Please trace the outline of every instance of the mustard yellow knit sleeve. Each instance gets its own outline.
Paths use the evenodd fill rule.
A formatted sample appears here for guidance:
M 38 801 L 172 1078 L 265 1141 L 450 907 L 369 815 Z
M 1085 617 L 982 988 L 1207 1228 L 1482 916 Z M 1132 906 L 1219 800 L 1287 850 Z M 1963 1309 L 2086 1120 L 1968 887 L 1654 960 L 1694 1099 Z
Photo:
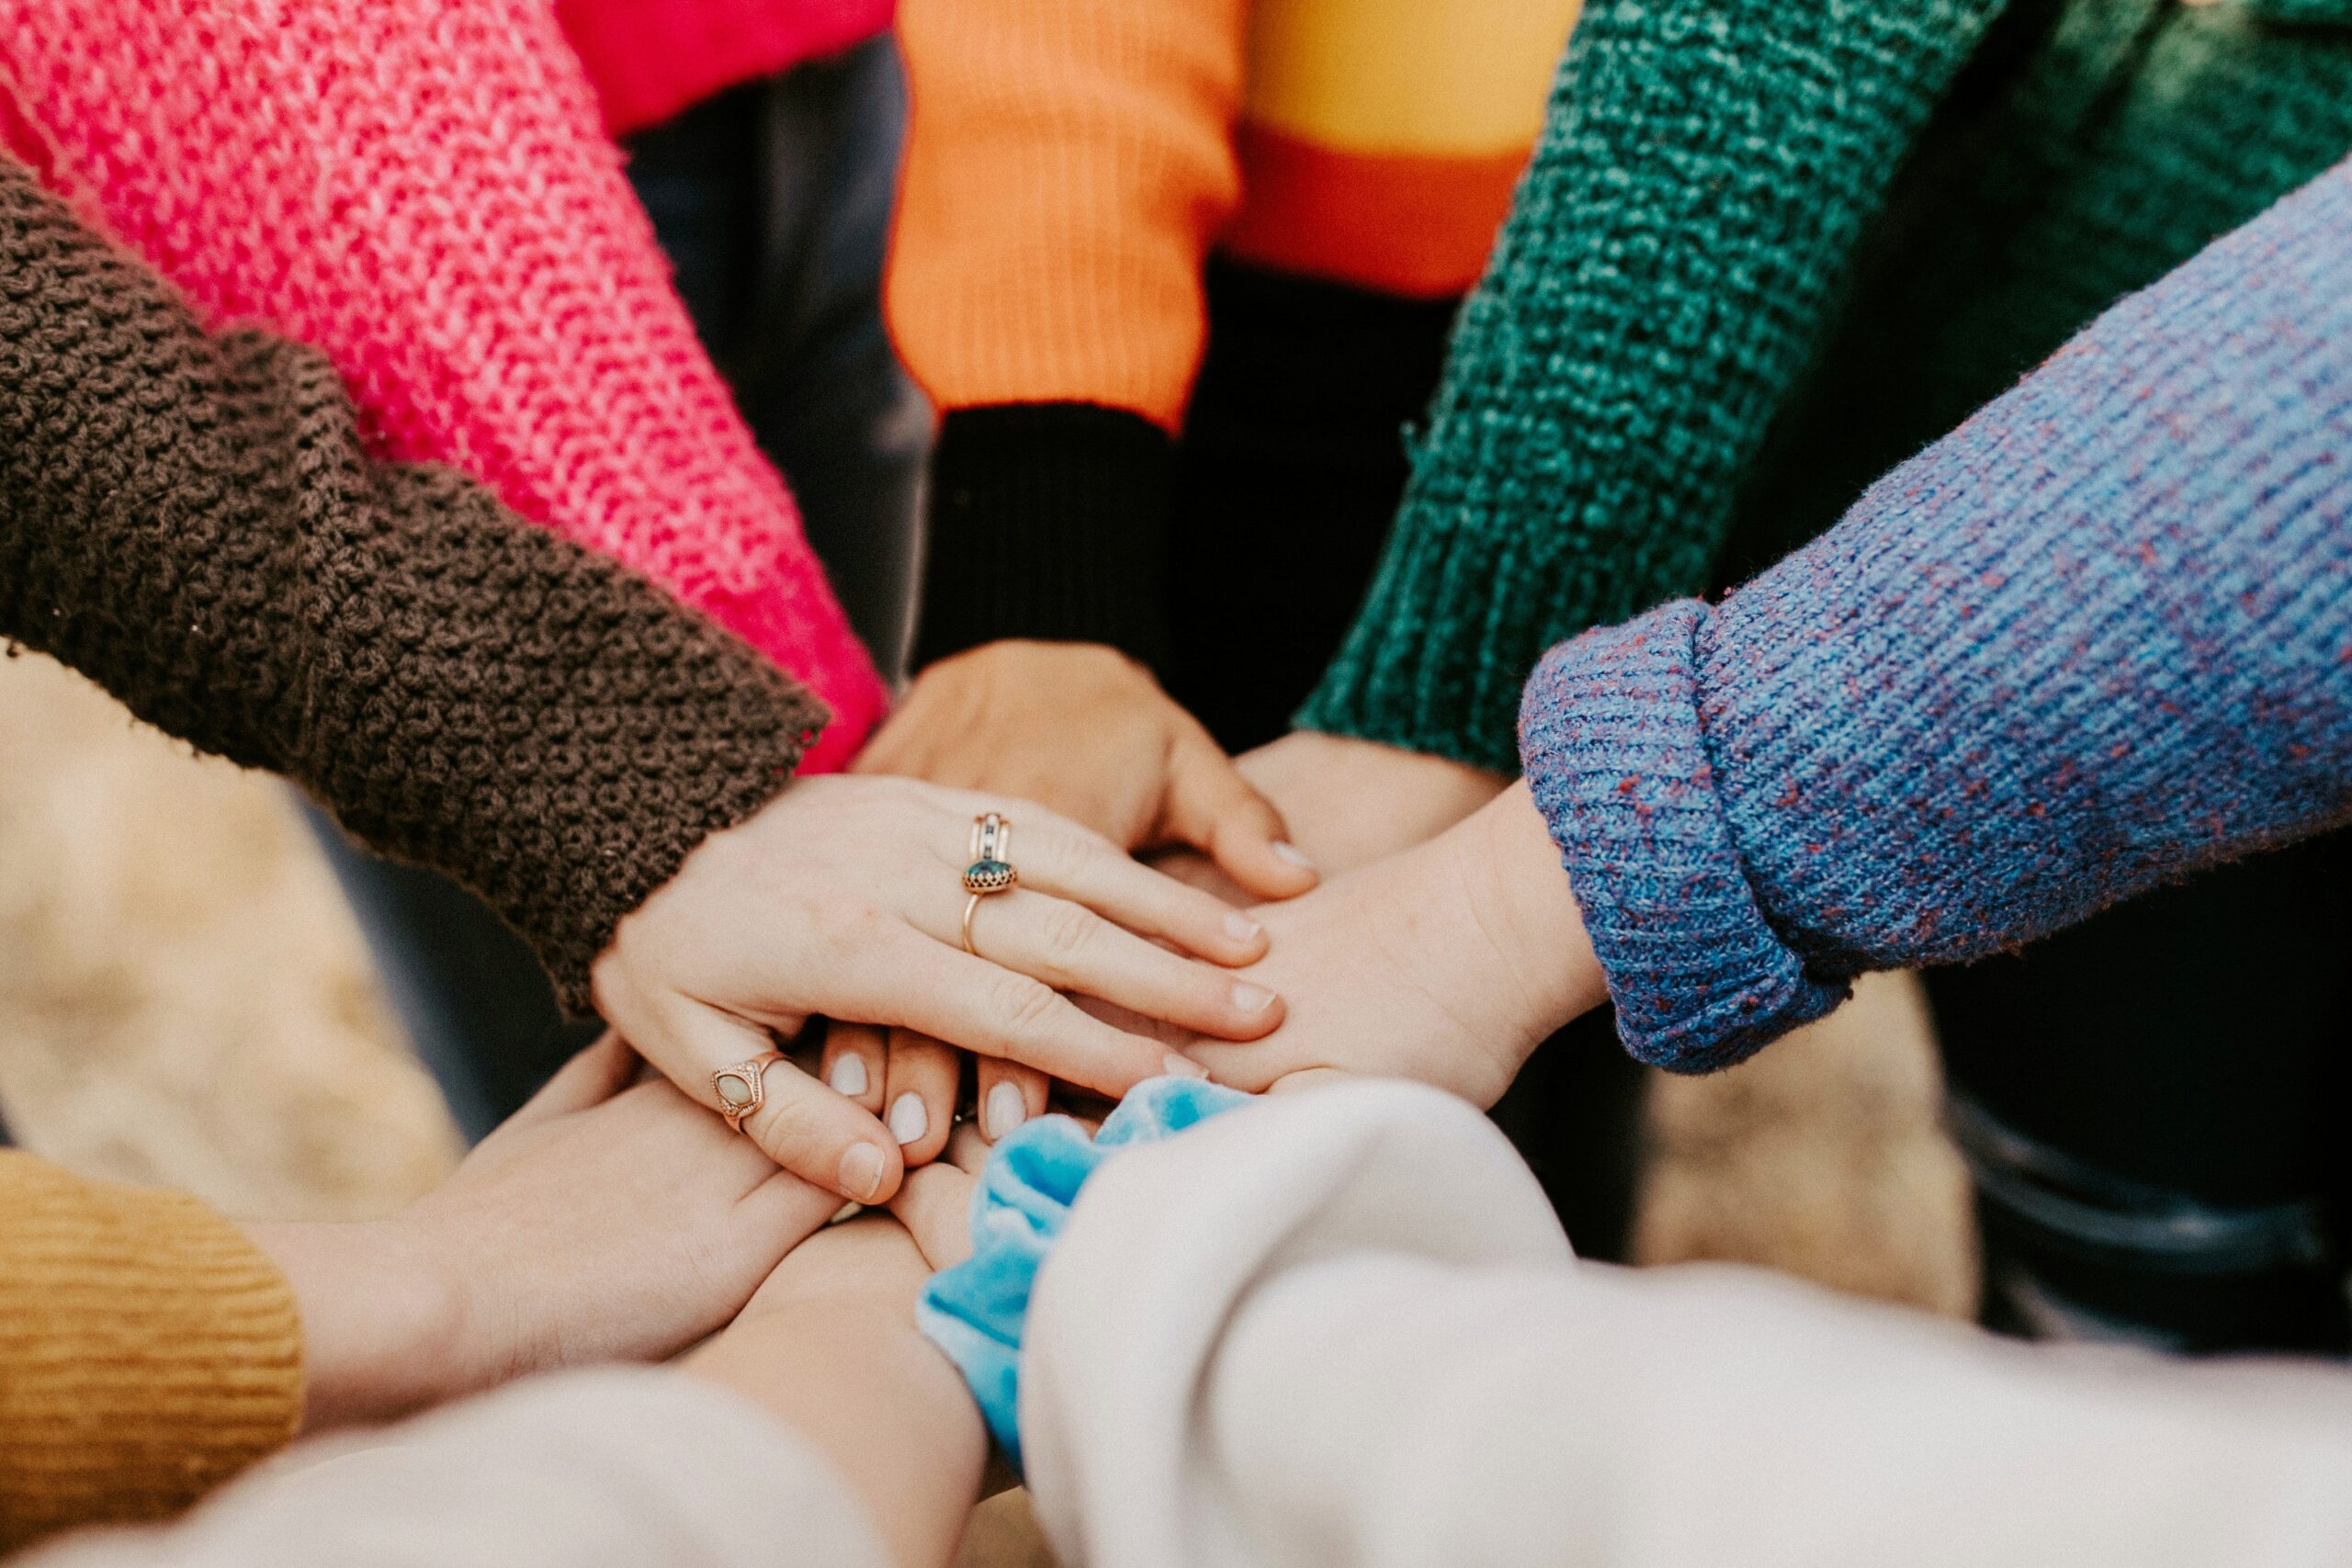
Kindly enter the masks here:
M 0 1553 L 74 1525 L 154 1518 L 175 1511 L 293 1437 L 302 1406 L 302 1367 L 296 1303 L 284 1278 L 233 1224 L 188 1196 L 85 1179 L 30 1156 L 0 1150 Z

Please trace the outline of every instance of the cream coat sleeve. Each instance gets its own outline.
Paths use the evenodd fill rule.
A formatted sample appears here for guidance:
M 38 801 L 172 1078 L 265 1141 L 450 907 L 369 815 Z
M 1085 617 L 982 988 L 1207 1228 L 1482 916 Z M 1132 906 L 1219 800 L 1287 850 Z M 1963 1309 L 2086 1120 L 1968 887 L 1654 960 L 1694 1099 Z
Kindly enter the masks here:
M 1023 1426 L 1032 1491 L 1065 1568 L 1402 1568 L 1402 1564 L 1607 1564 L 1611 1568 L 2042 1564 L 2267 1568 L 2352 1562 L 2352 1372 L 2311 1364 L 2195 1365 L 2034 1348 L 1747 1270 L 1713 1267 L 1637 1272 L 1573 1262 L 1535 1183 L 1485 1118 L 1430 1090 L 1369 1084 L 1266 1101 L 1110 1162 L 1090 1183 L 1036 1288 L 1023 1363 Z
M 846 1483 L 813 1448 L 752 1405 L 699 1381 L 653 1369 L 571 1372 L 533 1380 L 379 1433 L 305 1445 L 234 1485 L 175 1526 L 78 1536 L 10 1568 L 889 1568 L 882 1547 Z

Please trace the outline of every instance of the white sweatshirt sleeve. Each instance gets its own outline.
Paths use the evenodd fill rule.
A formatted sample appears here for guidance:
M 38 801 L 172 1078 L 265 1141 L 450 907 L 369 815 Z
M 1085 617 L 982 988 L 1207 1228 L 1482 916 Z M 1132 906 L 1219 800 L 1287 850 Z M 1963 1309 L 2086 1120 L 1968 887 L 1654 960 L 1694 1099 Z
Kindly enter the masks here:
M 383 1431 L 303 1445 L 240 1482 L 177 1524 L 74 1537 L 12 1568 L 888 1568 L 885 1551 L 848 1485 L 809 1444 L 752 1405 L 698 1380 L 655 1369 L 614 1369 L 541 1377 Z
M 1715 1267 L 1639 1272 L 1574 1263 L 1535 1183 L 1485 1118 L 1430 1090 L 1367 1084 L 1268 1100 L 1110 1162 L 1091 1181 L 1037 1286 L 1024 1352 L 1022 1418 L 1032 1494 L 1065 1568 L 1401 1568 L 1405 1564 L 1607 1564 L 1609 1568 L 2048 1564 L 2267 1568 L 2352 1562 L 2352 1372 L 2312 1364 L 2199 1365 L 2028 1347 L 1751 1271 Z

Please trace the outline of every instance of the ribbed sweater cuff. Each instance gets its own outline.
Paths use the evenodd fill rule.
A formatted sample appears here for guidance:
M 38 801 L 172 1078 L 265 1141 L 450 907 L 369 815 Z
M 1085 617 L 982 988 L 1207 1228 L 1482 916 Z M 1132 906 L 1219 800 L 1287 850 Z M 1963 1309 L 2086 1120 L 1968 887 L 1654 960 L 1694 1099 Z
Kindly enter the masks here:
M 284 1278 L 233 1224 L 189 1197 L 84 1179 L 27 1155 L 0 1152 L 0 1552 L 73 1526 L 166 1517 L 291 1438 L 299 1424 L 304 1393 L 297 1304 Z
M 1504 773 L 1517 772 L 1516 722 L 1522 683 L 1544 647 L 1544 627 L 1524 610 L 1529 565 L 1512 558 L 1518 541 L 1410 526 L 1399 521 L 1366 600 L 1337 656 L 1296 717 L 1299 728 L 1349 735 Z
M 1171 513 L 1175 447 L 1169 434 L 1140 413 L 1080 402 L 960 408 L 944 415 L 933 463 L 929 535 L 914 661 L 920 667 L 989 641 L 1009 638 L 1102 643 L 1118 649 L 1155 670 L 1163 668 L 1168 649 L 1164 586 Z
M 1551 829 L 1608 982 L 1622 1039 L 1635 1057 L 1673 1071 L 1700 1073 L 1737 1063 L 1788 1031 L 1828 1012 L 1847 998 L 1848 978 L 1814 974 L 1765 918 L 1721 805 L 1698 706 L 1695 637 L 1710 612 L 1695 601 L 1677 601 L 1623 626 L 1592 631 L 1551 651 L 1527 684 L 1521 717 L 1521 758 L 1536 801 Z

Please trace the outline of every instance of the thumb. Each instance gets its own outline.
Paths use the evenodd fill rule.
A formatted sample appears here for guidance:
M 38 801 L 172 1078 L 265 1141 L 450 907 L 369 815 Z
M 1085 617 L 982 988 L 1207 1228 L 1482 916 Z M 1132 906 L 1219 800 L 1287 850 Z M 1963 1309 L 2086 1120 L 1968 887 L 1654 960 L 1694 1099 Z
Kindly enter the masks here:
M 616 1032 L 609 1030 L 570 1059 L 549 1080 L 507 1120 L 506 1126 L 525 1126 L 587 1110 L 614 1097 L 635 1081 L 640 1063 L 636 1052 Z
M 1168 791 L 1163 813 L 1168 838 L 1199 849 L 1252 898 L 1270 900 L 1290 898 L 1311 889 L 1319 879 L 1310 863 L 1290 843 L 1281 813 L 1250 784 L 1205 730 L 1195 725 L 1176 741 L 1168 770 Z
M 936 1162 L 908 1173 L 888 1206 L 893 1213 L 909 1231 L 930 1268 L 936 1272 L 957 1265 L 973 1251 L 968 1222 L 976 1178 L 948 1163 Z
M 1270 1094 L 1292 1093 L 1338 1086 L 1352 1082 L 1363 1081 L 1361 1075 L 1342 1069 L 1329 1067 L 1308 1067 L 1293 1071 L 1274 1080 L 1264 1091 Z

